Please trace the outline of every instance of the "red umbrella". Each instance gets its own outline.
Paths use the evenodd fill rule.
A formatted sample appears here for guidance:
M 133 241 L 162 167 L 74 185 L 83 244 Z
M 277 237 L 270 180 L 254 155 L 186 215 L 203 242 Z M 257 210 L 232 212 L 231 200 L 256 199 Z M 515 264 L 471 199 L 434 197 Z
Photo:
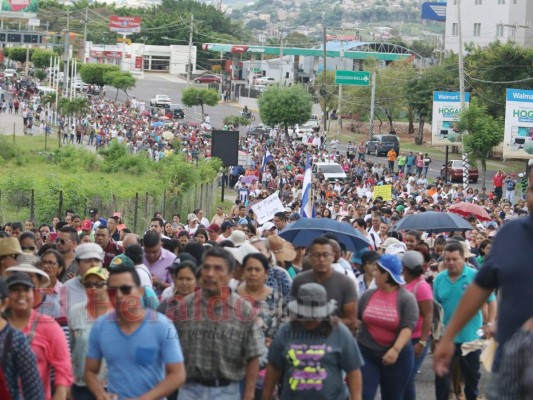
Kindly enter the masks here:
M 464 217 L 468 217 L 473 215 L 477 220 L 484 221 L 491 221 L 491 218 L 487 212 L 484 208 L 476 204 L 465 202 L 461 202 L 454 205 L 449 208 L 449 211 L 453 213 L 458 214 Z

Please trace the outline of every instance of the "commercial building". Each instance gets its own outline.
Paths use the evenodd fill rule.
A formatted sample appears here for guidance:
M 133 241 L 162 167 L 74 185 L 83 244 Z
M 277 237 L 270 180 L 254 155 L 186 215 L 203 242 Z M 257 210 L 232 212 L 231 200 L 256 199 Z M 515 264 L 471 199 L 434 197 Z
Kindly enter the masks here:
M 471 43 L 484 47 L 497 40 L 503 42 L 512 41 L 523 47 L 533 48 L 533 0 L 461 0 L 460 4 L 461 12 L 461 31 L 464 45 Z M 448 0 L 446 10 L 445 49 L 457 53 L 459 49 L 459 32 L 457 0 Z
M 114 45 L 93 44 L 92 42 L 87 42 L 85 48 L 85 60 L 90 63 L 102 63 L 119 65 L 123 71 L 129 71 L 133 73 L 150 72 L 167 72 L 173 75 L 182 74 L 186 74 L 189 57 L 189 46 L 176 45 L 164 46 L 147 45 L 142 43 L 122 43 Z M 196 47 L 192 45 L 191 54 L 192 73 L 196 73 Z

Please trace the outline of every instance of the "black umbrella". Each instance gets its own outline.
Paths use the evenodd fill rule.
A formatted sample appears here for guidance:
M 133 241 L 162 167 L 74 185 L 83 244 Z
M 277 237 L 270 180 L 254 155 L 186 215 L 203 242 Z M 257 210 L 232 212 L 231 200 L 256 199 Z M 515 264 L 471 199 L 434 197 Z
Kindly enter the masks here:
M 437 233 L 440 232 L 465 231 L 474 229 L 471 224 L 462 217 L 453 213 L 449 213 L 429 211 L 409 215 L 403 218 L 394 225 L 392 229 L 394 231 L 400 231 L 417 230 Z

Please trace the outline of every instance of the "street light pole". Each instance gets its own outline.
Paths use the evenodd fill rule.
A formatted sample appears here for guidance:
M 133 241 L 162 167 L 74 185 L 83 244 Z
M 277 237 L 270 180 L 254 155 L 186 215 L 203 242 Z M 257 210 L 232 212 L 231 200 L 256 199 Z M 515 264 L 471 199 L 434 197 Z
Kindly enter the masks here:
M 194 17 L 195 16 L 191 15 L 190 25 L 189 40 L 189 51 L 188 56 L 187 77 L 187 86 L 191 85 L 190 84 L 191 79 L 192 61 L 192 53 L 193 37 Z

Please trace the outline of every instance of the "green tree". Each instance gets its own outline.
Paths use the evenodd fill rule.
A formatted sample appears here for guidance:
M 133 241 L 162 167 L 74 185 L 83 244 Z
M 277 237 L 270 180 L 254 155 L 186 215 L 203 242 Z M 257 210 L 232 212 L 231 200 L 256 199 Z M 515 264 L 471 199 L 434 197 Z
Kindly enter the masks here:
M 295 85 L 287 87 L 271 86 L 261 96 L 258 101 L 261 120 L 267 125 L 273 126 L 282 123 L 286 137 L 288 140 L 288 127 L 296 124 L 300 124 L 304 123 L 310 119 L 312 110 L 312 99 L 310 95 L 304 87 L 300 85 Z
M 504 137 L 503 122 L 501 118 L 495 118 L 490 115 L 486 106 L 480 103 L 477 98 L 472 98 L 469 107 L 462 110 L 458 124 L 458 128 L 463 134 L 462 140 L 464 148 L 472 164 L 479 162 L 481 163 L 483 188 L 485 188 L 485 182 L 487 166 L 487 162 L 489 155 L 493 148 L 502 142 Z
M 105 64 L 96 64 L 92 63 L 83 65 L 80 70 L 80 75 L 82 79 L 85 83 L 94 85 L 103 86 L 106 84 L 104 77 L 105 74 L 112 71 L 119 71 L 119 67 L 115 65 Z
M 8 53 L 10 59 L 19 62 L 23 63 L 26 62 L 26 53 L 27 49 L 23 47 L 13 47 L 15 48 L 10 48 Z M 28 48 L 29 54 L 29 60 L 31 60 L 34 49 L 30 48 L 29 50 Z
M 35 49 L 31 57 L 31 60 L 34 66 L 34 67 L 43 69 L 49 67 L 50 65 L 50 59 L 56 56 L 56 55 L 52 50 L 36 49 Z
M 323 113 L 326 112 L 329 116 L 329 112 L 338 106 L 338 85 L 335 84 L 335 71 L 327 71 L 325 76 L 323 72 L 318 75 L 315 81 L 315 93 L 317 93 L 320 105 Z
M 479 99 L 487 108 L 489 114 L 495 117 L 504 116 L 505 110 L 505 94 L 507 88 L 533 90 L 533 82 L 533 49 L 529 49 L 512 42 L 502 43 L 498 41 L 491 43 L 485 47 L 467 46 L 468 54 L 465 58 L 465 72 L 467 81 L 472 87 L 475 92 L 479 94 Z
M 246 24 L 246 28 L 251 30 L 255 29 L 256 30 L 263 30 L 266 28 L 267 24 L 267 22 L 263 20 L 259 19 L 252 19 Z
M 456 73 L 456 60 L 453 56 L 443 61 L 441 65 L 420 70 L 417 75 L 408 81 L 405 88 L 405 96 L 407 100 L 407 104 L 418 119 L 418 131 L 414 142 L 419 145 L 423 144 L 424 140 L 423 136 L 425 123 L 432 113 L 433 100 L 432 95 L 433 91 L 457 91 L 459 86 L 458 83 L 458 77 Z
M 104 80 L 106 84 L 113 87 L 117 89 L 116 93 L 115 102 L 118 97 L 119 90 L 123 90 L 126 94 L 127 97 L 129 97 L 127 90 L 134 87 L 136 83 L 136 79 L 131 73 L 122 71 L 110 71 L 104 74 Z
M 205 115 L 204 110 L 204 105 L 212 106 L 216 106 L 219 100 L 219 96 L 217 91 L 213 89 L 201 89 L 190 87 L 183 91 L 182 96 L 182 101 L 187 107 L 197 106 L 201 107 L 202 116 Z
M 46 72 L 42 69 L 39 69 L 35 70 L 35 77 L 41 81 L 43 81 L 47 76 Z

